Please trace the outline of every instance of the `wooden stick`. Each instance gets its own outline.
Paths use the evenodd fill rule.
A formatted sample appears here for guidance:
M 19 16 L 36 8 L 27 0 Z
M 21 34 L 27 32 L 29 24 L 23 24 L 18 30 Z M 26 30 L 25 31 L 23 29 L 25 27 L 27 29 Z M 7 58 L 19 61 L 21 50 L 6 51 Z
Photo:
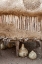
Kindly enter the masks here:
M 16 42 L 15 40 L 16 48 L 16 56 L 18 56 L 19 50 L 19 43 L 21 43 L 17 40 Z

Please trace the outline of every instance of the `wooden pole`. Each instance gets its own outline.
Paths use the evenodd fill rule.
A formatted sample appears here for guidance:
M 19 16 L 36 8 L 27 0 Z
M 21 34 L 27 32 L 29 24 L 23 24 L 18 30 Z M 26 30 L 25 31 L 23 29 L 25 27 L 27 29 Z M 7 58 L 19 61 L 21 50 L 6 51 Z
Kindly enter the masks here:
M 17 40 L 16 42 L 15 40 L 16 50 L 16 56 L 18 56 L 19 50 L 19 43 L 21 43 Z

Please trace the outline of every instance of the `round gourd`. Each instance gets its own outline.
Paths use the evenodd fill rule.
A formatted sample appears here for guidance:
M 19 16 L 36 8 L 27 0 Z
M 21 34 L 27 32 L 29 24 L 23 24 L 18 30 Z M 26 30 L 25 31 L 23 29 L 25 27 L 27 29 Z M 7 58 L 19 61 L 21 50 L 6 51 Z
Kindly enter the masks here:
M 32 50 L 29 54 L 29 58 L 32 59 L 36 59 L 37 58 L 37 54 L 33 51 Z

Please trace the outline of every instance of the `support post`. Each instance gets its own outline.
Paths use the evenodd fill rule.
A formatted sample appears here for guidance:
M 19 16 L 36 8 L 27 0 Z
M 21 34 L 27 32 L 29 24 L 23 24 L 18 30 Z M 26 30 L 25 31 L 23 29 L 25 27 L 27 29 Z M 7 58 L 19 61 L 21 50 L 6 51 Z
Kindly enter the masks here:
M 15 40 L 16 50 L 16 56 L 18 56 L 19 50 L 19 43 L 21 43 L 17 40 L 16 42 Z

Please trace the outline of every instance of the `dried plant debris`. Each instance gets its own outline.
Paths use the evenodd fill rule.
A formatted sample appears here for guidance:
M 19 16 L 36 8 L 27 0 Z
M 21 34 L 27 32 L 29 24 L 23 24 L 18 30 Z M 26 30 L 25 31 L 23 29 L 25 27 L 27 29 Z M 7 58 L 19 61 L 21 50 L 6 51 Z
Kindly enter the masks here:
M 27 8 L 25 9 L 32 10 L 37 9 L 40 5 L 41 4 L 40 0 L 23 0 L 24 6 Z

